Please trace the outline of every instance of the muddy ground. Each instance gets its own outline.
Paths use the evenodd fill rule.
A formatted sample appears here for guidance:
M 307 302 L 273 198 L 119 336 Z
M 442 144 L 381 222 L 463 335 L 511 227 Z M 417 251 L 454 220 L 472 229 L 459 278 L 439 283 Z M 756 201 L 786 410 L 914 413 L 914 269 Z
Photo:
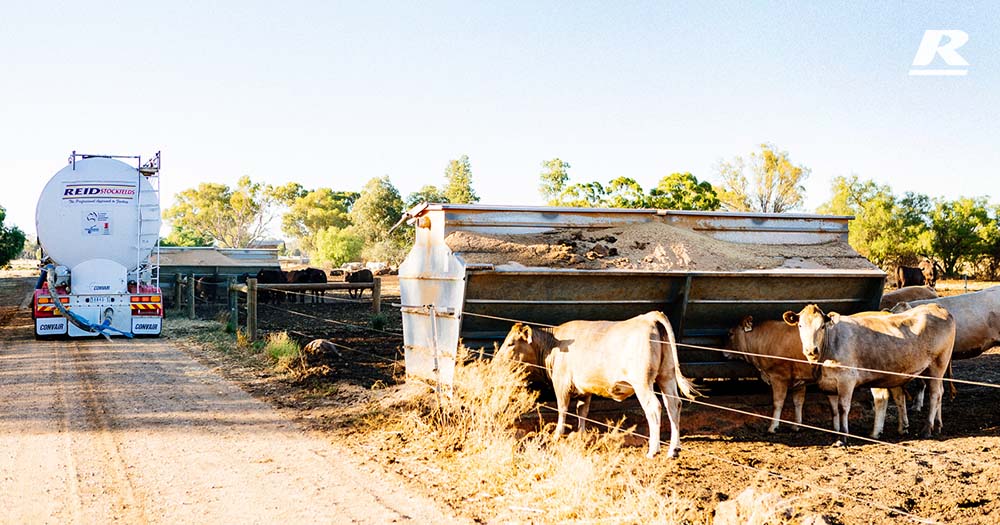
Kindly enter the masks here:
M 818 430 L 792 431 L 784 424 L 776 435 L 766 434 L 767 420 L 731 411 L 770 415 L 770 391 L 759 381 L 705 382 L 699 386 L 707 396 L 699 401 L 718 407 L 686 402 L 682 422 L 684 452 L 678 461 L 657 457 L 654 468 L 663 469 L 666 484 L 680 497 L 695 499 L 709 516 L 719 502 L 733 498 L 748 486 L 763 487 L 824 516 L 829 523 L 908 523 L 919 517 L 941 523 L 991 523 L 1000 510 L 1000 471 L 994 458 L 1000 449 L 1000 388 L 959 384 L 957 398 L 943 402 L 944 433 L 928 440 L 912 436 L 923 426 L 924 414 L 910 414 L 912 435 L 900 436 L 896 430 L 895 407 L 890 407 L 882 443 L 867 443 L 857 440 L 848 448 L 831 447 L 836 437 Z M 350 406 L 378 396 L 378 390 L 402 379 L 402 336 L 398 310 L 387 306 L 384 332 L 367 331 L 372 316 L 367 304 L 280 304 L 261 309 L 261 327 L 292 330 L 301 336 L 329 338 L 351 348 L 331 364 L 335 372 L 324 380 L 297 384 L 293 381 L 232 375 L 251 391 L 296 412 L 308 425 L 351 441 L 357 439 L 354 427 L 345 423 Z M 371 458 L 419 481 L 413 489 L 434 485 L 436 496 L 476 519 L 483 512 L 462 503 L 467 495 L 451 493 L 426 478 L 434 476 L 433 457 L 421 464 L 396 462 L 392 442 L 386 442 Z M 1000 385 L 1000 351 L 995 350 L 977 358 L 954 363 L 955 378 Z M 600 420 L 616 420 L 624 413 L 640 435 L 646 432 L 645 423 L 635 399 L 619 404 L 609 401 L 596 402 L 590 417 Z M 871 396 L 861 389 L 855 396 L 851 427 L 855 434 L 867 435 L 872 425 Z M 811 391 L 806 402 L 806 424 L 831 428 L 826 398 Z M 552 412 L 544 409 L 525 417 L 525 430 L 537 430 L 540 418 L 552 423 Z M 635 449 L 636 463 L 644 466 L 644 437 L 636 436 L 627 443 Z M 321 321 L 289 313 L 289 309 L 331 321 Z M 551 398 L 542 393 L 542 401 L 552 408 Z M 784 418 L 791 419 L 790 400 Z M 399 300 L 388 296 L 385 305 Z

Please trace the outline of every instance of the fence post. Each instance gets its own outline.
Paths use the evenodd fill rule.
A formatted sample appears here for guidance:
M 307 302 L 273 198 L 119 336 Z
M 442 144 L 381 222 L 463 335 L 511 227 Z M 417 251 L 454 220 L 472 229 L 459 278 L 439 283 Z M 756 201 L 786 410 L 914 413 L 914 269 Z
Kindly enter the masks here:
M 188 303 L 187 307 L 188 311 L 188 318 L 192 320 L 196 318 L 195 307 L 195 277 L 192 273 L 188 278 L 188 282 L 187 297 Z
M 247 320 L 246 324 L 247 328 L 247 334 L 250 341 L 256 341 L 257 323 L 257 278 L 247 278 Z
M 228 298 L 230 310 L 229 323 L 229 327 L 235 334 L 235 332 L 239 325 L 238 298 L 238 293 L 234 288 L 237 282 L 235 276 L 230 276 L 228 283 Z
M 174 293 L 175 301 L 175 309 L 179 311 L 183 309 L 182 297 L 183 299 L 182 290 L 182 284 L 184 279 L 182 274 L 176 272 L 175 277 Z
M 372 309 L 375 314 L 381 313 L 381 277 L 375 277 L 373 281 L 372 296 L 373 301 L 372 304 Z

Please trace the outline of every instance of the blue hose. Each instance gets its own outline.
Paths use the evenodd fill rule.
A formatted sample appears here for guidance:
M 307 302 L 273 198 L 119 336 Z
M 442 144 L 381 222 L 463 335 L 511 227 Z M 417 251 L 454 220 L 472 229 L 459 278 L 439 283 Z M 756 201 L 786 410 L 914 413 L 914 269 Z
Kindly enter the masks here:
M 54 266 L 50 264 L 45 266 L 42 270 L 43 274 L 47 276 L 48 288 L 48 292 L 54 304 L 61 314 L 77 327 L 87 332 L 99 334 L 111 340 L 106 332 L 113 332 L 124 336 L 130 339 L 134 337 L 132 333 L 123 331 L 110 326 L 110 319 L 106 319 L 99 325 L 90 322 L 78 314 L 65 308 L 59 300 L 55 292 L 55 270 Z

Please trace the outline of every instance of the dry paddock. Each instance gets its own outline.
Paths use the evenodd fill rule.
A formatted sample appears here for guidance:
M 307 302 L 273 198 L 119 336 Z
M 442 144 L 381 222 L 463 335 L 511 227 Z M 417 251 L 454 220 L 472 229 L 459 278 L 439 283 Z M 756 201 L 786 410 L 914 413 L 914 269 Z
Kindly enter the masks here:
M 644 458 L 646 423 L 634 398 L 620 404 L 609 400 L 595 401 L 590 417 L 603 422 L 624 419 L 638 433 L 625 441 L 634 451 L 637 469 L 645 465 L 663 470 L 663 484 L 680 497 L 694 499 L 709 515 L 719 502 L 734 498 L 747 487 L 757 487 L 782 496 L 823 515 L 829 523 L 907 523 L 922 519 L 944 523 L 992 523 L 1000 510 L 1000 470 L 995 459 L 1000 446 L 1000 353 L 995 350 L 973 359 L 955 362 L 954 378 L 995 385 L 958 385 L 958 396 L 943 403 L 944 433 L 929 439 L 915 438 L 926 414 L 911 412 L 911 435 L 901 437 L 896 430 L 895 408 L 890 406 L 885 433 L 878 444 L 857 440 L 848 448 L 831 447 L 837 436 L 813 428 L 794 433 L 784 424 L 776 435 L 767 435 L 765 416 L 770 414 L 770 390 L 759 381 L 706 382 L 699 386 L 708 395 L 695 403 L 685 403 L 682 419 L 682 456 L 676 461 L 662 455 L 650 461 Z M 272 330 L 287 329 L 304 340 L 314 337 L 329 338 L 343 345 L 343 354 L 332 362 L 333 373 L 324 381 L 344 386 L 323 391 L 328 398 L 321 402 L 314 395 L 274 394 L 264 390 L 255 393 L 280 397 L 278 403 L 298 410 L 305 420 L 332 433 L 351 433 L 337 422 L 338 396 L 350 403 L 348 392 L 394 384 L 402 380 L 402 342 L 398 310 L 386 306 L 386 323 L 381 332 L 368 330 L 371 315 L 367 305 L 337 300 L 329 304 L 281 305 L 261 308 L 261 326 Z M 461 508 L 463 494 L 447 494 L 447 488 L 426 478 L 434 476 L 433 458 L 422 458 L 420 465 L 396 462 L 387 444 L 383 453 L 371 456 L 398 472 L 416 478 L 415 488 L 433 486 L 439 497 Z M 860 389 L 855 396 L 851 425 L 854 433 L 867 435 L 873 420 L 870 394 Z M 826 429 L 831 427 L 826 398 L 811 390 L 806 403 L 806 424 Z M 555 420 L 551 398 L 542 393 L 540 409 L 522 419 L 523 430 L 532 431 Z M 398 302 L 392 278 L 386 280 L 386 305 Z M 963 282 L 944 282 L 941 287 L 947 294 L 964 292 Z M 970 291 L 984 286 L 978 283 L 969 283 Z M 791 418 L 790 399 L 784 417 Z M 317 391 L 315 382 L 305 390 Z

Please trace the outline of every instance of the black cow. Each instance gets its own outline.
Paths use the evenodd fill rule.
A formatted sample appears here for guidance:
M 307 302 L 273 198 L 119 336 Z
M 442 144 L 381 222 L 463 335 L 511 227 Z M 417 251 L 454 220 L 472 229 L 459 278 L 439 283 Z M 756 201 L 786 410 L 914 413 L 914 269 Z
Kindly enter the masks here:
M 371 270 L 364 268 L 363 269 L 352 272 L 345 273 L 345 277 L 344 281 L 350 283 L 374 283 L 374 276 Z M 352 289 L 348 291 L 351 297 L 356 299 L 359 298 L 363 295 L 364 289 Z
M 315 268 L 306 268 L 287 272 L 288 283 L 293 284 L 323 284 L 327 283 L 327 279 L 326 274 L 323 270 Z M 304 302 L 305 297 L 302 295 L 292 295 L 292 302 Z M 315 298 L 326 293 L 323 291 L 314 291 L 313 294 L 315 303 Z
M 938 271 L 940 267 L 935 261 L 926 258 L 921 261 L 917 267 L 899 266 L 896 270 L 896 287 L 900 288 L 908 286 L 921 286 L 925 285 L 930 288 L 934 288 L 939 274 Z
M 256 276 L 258 284 L 286 284 L 288 281 L 286 273 L 279 269 L 261 269 Z M 280 291 L 260 290 L 258 293 L 258 301 L 264 304 L 281 302 L 284 298 L 286 294 Z

